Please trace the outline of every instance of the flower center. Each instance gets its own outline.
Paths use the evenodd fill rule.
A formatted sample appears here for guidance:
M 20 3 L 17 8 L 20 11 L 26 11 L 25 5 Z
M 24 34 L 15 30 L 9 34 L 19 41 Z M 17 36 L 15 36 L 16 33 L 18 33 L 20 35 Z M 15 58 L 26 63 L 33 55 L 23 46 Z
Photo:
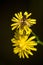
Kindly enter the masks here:
M 25 46 L 26 42 L 22 39 L 18 41 L 19 45 L 19 46 L 23 51 L 25 48 Z

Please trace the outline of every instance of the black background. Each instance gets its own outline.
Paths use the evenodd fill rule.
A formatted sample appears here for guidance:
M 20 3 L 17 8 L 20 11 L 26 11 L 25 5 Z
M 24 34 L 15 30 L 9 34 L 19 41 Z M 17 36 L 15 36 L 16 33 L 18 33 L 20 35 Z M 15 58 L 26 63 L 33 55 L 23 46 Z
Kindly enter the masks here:
M 14 13 L 21 11 L 23 12 L 28 11 L 30 13 L 31 11 L 32 15 L 31 17 L 36 19 L 37 20 L 37 24 L 32 26 L 33 31 L 37 34 L 35 35 L 38 35 L 40 40 L 43 41 L 43 0 L 18 0 L 12 1 L 14 0 L 10 1 L 11 0 L 8 1 L 0 0 L 0 65 L 14 65 L 12 64 L 17 65 L 26 65 L 37 64 L 35 65 L 39 64 L 43 65 L 42 62 L 43 64 L 43 46 L 39 44 L 38 43 L 37 50 L 38 48 L 37 52 L 33 52 L 34 54 L 32 57 L 31 55 L 29 59 L 24 58 L 26 59 L 19 59 L 18 55 L 16 55 L 13 53 L 13 49 L 12 44 L 10 40 L 11 40 L 12 37 L 13 39 L 13 31 L 12 31 L 10 26 L 12 22 L 11 23 L 11 19 L 14 15 Z

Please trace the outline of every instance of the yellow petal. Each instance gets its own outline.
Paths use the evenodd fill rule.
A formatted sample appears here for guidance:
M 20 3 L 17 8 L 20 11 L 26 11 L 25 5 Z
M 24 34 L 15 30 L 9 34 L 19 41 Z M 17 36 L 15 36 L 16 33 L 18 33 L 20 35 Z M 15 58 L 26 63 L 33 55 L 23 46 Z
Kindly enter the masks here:
M 18 26 L 14 26 L 13 28 L 12 26 L 12 30 L 13 30 Z
M 24 53 L 27 59 L 28 58 L 29 58 L 28 54 L 24 51 Z
M 24 12 L 24 15 L 27 15 L 28 13 L 29 12 Z
M 17 24 L 19 23 L 15 23 L 11 24 L 11 26 L 19 25 Z
M 31 18 L 27 19 L 28 24 L 32 25 L 35 24 L 36 24 L 36 19 L 32 19 Z
M 36 19 L 31 19 L 31 21 L 36 21 Z
M 23 51 L 21 54 L 23 58 L 25 58 L 24 55 Z
M 29 48 L 32 49 L 30 50 L 37 51 L 37 49 L 35 48 Z
M 31 41 L 31 43 L 30 41 L 28 45 L 32 45 L 36 46 L 38 44 L 34 41 Z
M 16 40 L 13 38 L 11 39 L 12 43 L 15 43 Z
M 21 12 L 17 14 L 15 12 L 15 15 L 20 21 L 22 17 L 22 12 Z
M 28 13 L 30 14 L 26 15 L 26 19 L 27 18 L 32 15 L 32 13 Z
M 17 47 L 16 46 L 13 50 L 13 51 L 15 54 L 19 53 L 19 50 L 21 50 Z
M 33 24 L 36 24 L 36 19 L 32 19 L 30 20 L 31 22 L 29 23 Z
M 19 19 L 19 17 L 15 12 L 15 16 Z
M 25 42 L 28 38 L 28 36 L 24 36 Z
M 17 29 L 20 28 L 20 23 L 17 28 Z
M 22 17 L 22 13 L 21 11 L 19 16 L 22 20 L 23 15 Z
M 31 55 L 33 55 L 33 53 L 32 52 L 28 50 L 27 53 Z
M 29 34 L 29 36 L 32 31 L 28 26 L 24 26 L 24 30 L 26 31 L 26 34 Z
M 28 42 L 36 38 L 36 36 L 33 36 L 29 38 L 28 41 Z
M 14 22 L 19 22 L 19 20 L 14 17 L 10 20 Z
M 19 34 L 22 35 L 23 33 L 23 29 L 19 29 Z
M 21 58 L 21 52 L 18 54 L 19 58 Z
M 18 12 L 18 17 L 20 15 Z
M 32 22 L 30 23 L 31 25 L 36 24 L 36 22 Z

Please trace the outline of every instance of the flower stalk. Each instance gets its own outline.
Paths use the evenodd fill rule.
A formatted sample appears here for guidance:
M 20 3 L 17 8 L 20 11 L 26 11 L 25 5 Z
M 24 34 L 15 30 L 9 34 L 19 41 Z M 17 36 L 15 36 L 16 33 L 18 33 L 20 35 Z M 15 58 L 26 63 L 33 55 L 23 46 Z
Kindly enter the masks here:
M 32 31 L 32 33 L 35 37 L 36 35 L 36 42 L 39 44 L 43 45 L 43 44 L 42 40 L 41 42 L 38 36 Z

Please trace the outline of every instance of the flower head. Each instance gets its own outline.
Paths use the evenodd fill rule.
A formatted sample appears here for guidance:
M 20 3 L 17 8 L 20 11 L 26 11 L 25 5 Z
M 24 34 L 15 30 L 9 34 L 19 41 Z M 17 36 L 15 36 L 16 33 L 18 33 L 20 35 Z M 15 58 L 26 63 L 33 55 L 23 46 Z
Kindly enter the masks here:
M 33 51 L 37 51 L 37 49 L 33 46 L 36 46 L 38 44 L 34 41 L 35 37 L 36 36 L 33 36 L 28 39 L 28 36 L 19 36 L 19 39 L 12 38 L 11 40 L 13 44 L 14 42 L 13 46 L 16 46 L 13 48 L 13 52 L 16 54 L 18 54 L 19 58 L 25 58 L 26 55 L 26 58 L 29 58 L 29 54 L 32 55 L 34 54 L 30 51 L 32 50 Z
M 12 21 L 15 22 L 13 24 L 10 25 L 12 26 L 12 30 L 14 30 L 15 28 L 19 29 L 20 34 L 23 34 L 23 32 L 25 31 L 27 35 L 28 33 L 31 33 L 32 31 L 30 28 L 34 24 L 36 24 L 36 19 L 31 19 L 31 18 L 29 18 L 31 16 L 31 13 L 28 14 L 28 12 L 24 12 L 24 14 L 22 15 L 22 12 L 19 13 L 15 13 L 15 17 L 12 18 Z M 22 33 L 21 33 L 22 32 Z

